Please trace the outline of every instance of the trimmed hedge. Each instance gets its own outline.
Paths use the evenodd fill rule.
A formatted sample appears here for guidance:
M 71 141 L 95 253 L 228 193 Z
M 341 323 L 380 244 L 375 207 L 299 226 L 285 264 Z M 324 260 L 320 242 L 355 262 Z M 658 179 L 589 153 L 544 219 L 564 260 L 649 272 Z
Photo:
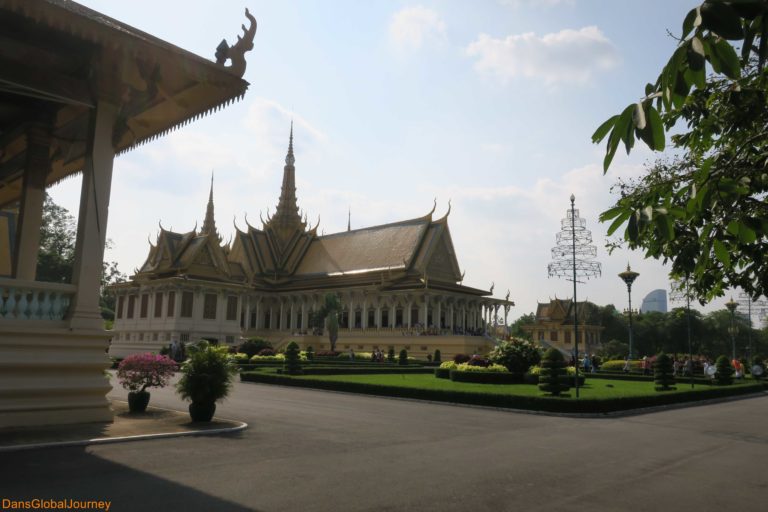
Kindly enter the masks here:
M 535 375 L 527 373 L 524 378 L 524 383 L 529 384 L 539 384 L 539 375 Z M 561 375 L 560 378 L 564 382 L 568 379 L 570 379 L 569 386 L 574 387 L 576 386 L 575 376 L 571 376 Z M 579 387 L 583 387 L 585 383 L 585 375 L 581 372 L 579 372 L 578 381 Z
M 478 372 L 454 370 L 449 370 L 450 380 L 457 382 L 479 383 L 488 384 L 513 384 L 523 382 L 519 375 L 514 374 L 507 372 Z
M 605 372 L 600 371 L 596 373 L 587 373 L 586 376 L 590 379 L 604 379 L 615 380 L 632 381 L 653 382 L 654 377 L 649 375 L 617 373 Z M 699 376 L 693 378 L 694 384 L 710 384 L 712 383 L 711 379 Z M 677 376 L 677 384 L 686 384 L 690 382 L 690 376 Z M 582 371 L 579 375 L 584 375 Z
M 450 379 L 450 373 L 451 369 L 449 368 L 435 368 L 434 370 L 434 374 L 436 378 Z
M 565 413 L 606 413 L 641 408 L 751 394 L 764 391 L 765 387 L 762 383 L 722 387 L 712 387 L 702 391 L 692 391 L 629 397 L 598 399 L 574 399 L 538 396 L 524 396 L 432 389 L 410 388 L 382 385 L 294 378 L 287 376 L 261 372 L 245 372 L 240 374 L 241 381 L 301 387 L 375 395 L 497 407 Z
M 361 367 L 357 368 L 351 367 L 308 367 L 304 366 L 302 370 L 304 375 L 353 375 L 376 374 L 428 374 L 434 371 L 429 368 L 395 367 L 389 367 L 373 368 Z M 283 373 L 279 368 L 276 373 Z

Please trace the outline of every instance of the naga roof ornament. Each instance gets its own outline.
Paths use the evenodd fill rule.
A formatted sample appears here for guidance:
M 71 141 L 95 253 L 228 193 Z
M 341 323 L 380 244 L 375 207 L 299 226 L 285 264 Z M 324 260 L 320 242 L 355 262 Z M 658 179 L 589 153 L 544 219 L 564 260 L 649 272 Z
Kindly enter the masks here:
M 224 38 L 216 49 L 216 63 L 237 77 L 243 77 L 246 68 L 245 53 L 253 49 L 253 41 L 257 27 L 256 19 L 252 16 L 246 7 L 245 12 L 246 17 L 250 22 L 250 27 L 246 28 L 244 24 L 241 27 L 243 31 L 243 36 L 238 35 L 236 43 L 230 46 Z M 229 66 L 224 65 L 227 60 L 232 61 Z

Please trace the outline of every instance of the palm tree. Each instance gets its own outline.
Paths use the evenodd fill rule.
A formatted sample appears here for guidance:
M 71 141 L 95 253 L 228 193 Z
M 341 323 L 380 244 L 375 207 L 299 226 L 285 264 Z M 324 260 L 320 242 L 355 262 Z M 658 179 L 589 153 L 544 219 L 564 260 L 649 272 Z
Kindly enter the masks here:
M 338 338 L 338 332 L 339 328 L 338 315 L 341 308 L 341 304 L 337 295 L 333 293 L 326 294 L 324 303 L 317 313 L 316 317 L 320 323 L 324 322 L 327 318 L 328 324 L 328 332 L 331 350 L 331 351 L 335 351 L 336 342 Z

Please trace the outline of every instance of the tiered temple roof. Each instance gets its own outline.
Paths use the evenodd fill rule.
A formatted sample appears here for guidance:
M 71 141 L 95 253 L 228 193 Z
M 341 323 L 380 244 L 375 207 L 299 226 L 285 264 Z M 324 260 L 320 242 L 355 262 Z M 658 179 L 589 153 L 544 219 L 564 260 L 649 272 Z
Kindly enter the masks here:
M 242 283 L 264 291 L 285 291 L 375 285 L 379 290 L 436 289 L 463 293 L 476 296 L 488 296 L 490 292 L 465 286 L 448 225 L 449 210 L 442 218 L 433 219 L 435 208 L 424 216 L 403 221 L 320 236 L 317 232 L 318 224 L 311 228 L 299 213 L 295 182 L 295 157 L 293 151 L 293 127 L 286 156 L 280 197 L 275 214 L 263 221 L 260 229 L 249 224 L 246 231 L 237 228 L 232 244 L 222 244 L 214 223 L 213 182 L 202 230 L 176 233 L 162 229 L 144 264 L 136 275 L 137 281 L 177 276 Z

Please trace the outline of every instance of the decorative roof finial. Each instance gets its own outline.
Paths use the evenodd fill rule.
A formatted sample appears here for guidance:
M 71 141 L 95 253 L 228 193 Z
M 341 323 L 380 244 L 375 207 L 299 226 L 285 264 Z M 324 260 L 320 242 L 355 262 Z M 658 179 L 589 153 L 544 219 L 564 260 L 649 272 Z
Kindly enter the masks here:
M 288 151 L 285 161 L 287 166 L 293 166 L 295 162 L 295 159 L 293 151 L 293 120 L 291 120 L 291 124 L 289 140 L 289 144 Z
M 211 181 L 208 204 L 207 203 L 206 213 L 203 225 L 201 230 L 201 234 L 210 234 L 214 235 L 218 237 L 218 235 L 215 224 L 214 213 L 213 190 L 214 173 L 212 169 Z
M 351 207 L 349 207 L 348 212 L 348 223 L 347 230 L 348 232 L 351 231 Z

